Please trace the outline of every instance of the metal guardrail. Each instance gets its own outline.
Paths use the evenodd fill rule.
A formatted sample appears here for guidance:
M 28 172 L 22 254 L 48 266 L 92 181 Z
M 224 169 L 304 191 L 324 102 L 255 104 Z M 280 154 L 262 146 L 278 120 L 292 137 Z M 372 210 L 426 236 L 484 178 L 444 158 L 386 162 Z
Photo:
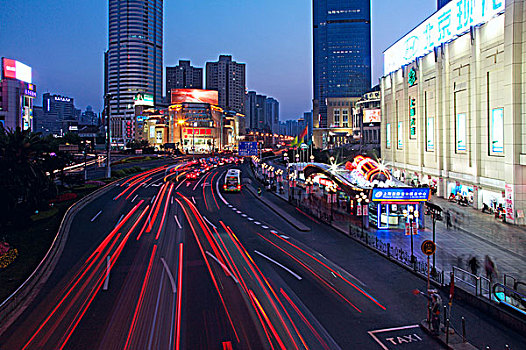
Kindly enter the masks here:
M 516 290 L 509 287 L 501 283 L 495 283 L 492 288 L 493 300 L 500 304 L 503 304 L 519 312 L 524 316 L 526 316 L 526 295 L 521 293 Z

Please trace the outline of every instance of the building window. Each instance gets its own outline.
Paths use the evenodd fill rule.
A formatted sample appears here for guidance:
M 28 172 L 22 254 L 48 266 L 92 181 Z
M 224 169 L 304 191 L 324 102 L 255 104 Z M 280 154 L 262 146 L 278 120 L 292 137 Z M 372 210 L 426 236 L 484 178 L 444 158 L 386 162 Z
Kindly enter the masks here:
M 340 109 L 335 109 L 334 112 L 334 125 L 337 127 L 341 126 L 340 125 Z
M 343 123 L 343 127 L 347 128 L 349 127 L 348 120 L 348 109 L 343 109 L 342 111 Z
M 433 117 L 429 117 L 428 119 L 427 117 L 426 139 L 426 149 L 429 153 L 434 151 L 435 142 L 434 127 L 434 119 Z
M 466 152 L 466 114 L 464 113 L 459 113 L 458 115 L 457 113 L 456 124 L 456 132 L 455 136 L 456 140 L 456 152 L 458 153 L 462 153 Z
M 403 122 L 398 122 L 398 129 L 397 136 L 398 140 L 397 147 L 398 149 L 402 149 L 403 147 Z
M 491 117 L 490 134 L 490 155 L 504 155 L 504 131 L 503 126 L 504 128 L 503 121 L 503 108 L 492 109 Z
M 392 124 L 388 123 L 386 125 L 386 148 L 390 149 L 391 147 L 391 125 Z

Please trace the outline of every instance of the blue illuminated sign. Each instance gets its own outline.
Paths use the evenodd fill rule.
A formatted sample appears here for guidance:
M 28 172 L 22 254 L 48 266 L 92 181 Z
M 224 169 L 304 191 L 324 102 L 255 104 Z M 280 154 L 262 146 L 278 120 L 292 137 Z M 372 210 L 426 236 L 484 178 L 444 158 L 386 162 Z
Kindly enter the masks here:
M 449 41 L 469 31 L 470 27 L 480 25 L 488 21 L 497 14 L 502 13 L 505 9 L 505 0 L 456 0 L 450 2 L 389 48 L 384 53 L 384 76 L 413 61 L 418 57 L 422 57 L 433 50 L 433 48 Z
M 258 146 L 257 142 L 239 142 L 238 152 L 239 156 L 257 156 L 258 152 Z
M 418 202 L 427 201 L 429 197 L 430 193 L 430 188 L 374 188 L 372 192 L 372 202 Z

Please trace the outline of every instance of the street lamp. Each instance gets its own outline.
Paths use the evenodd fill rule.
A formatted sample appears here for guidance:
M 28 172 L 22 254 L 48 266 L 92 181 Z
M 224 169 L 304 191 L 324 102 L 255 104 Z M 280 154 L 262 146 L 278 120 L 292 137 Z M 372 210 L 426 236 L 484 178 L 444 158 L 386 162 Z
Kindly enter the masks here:
M 312 155 L 311 154 L 310 159 L 311 163 L 315 162 L 314 161 L 314 156 Z
M 300 158 L 299 154 L 296 154 L 296 163 L 299 163 L 299 158 Z
M 419 214 L 418 210 L 416 209 L 412 206 L 408 206 L 408 209 L 403 211 L 403 213 L 404 217 L 408 219 L 409 227 L 410 225 L 411 246 L 411 256 L 410 261 L 413 265 L 416 261 L 416 259 L 414 255 L 413 244 L 413 234 L 414 236 L 413 227 L 413 223 L 417 223 Z

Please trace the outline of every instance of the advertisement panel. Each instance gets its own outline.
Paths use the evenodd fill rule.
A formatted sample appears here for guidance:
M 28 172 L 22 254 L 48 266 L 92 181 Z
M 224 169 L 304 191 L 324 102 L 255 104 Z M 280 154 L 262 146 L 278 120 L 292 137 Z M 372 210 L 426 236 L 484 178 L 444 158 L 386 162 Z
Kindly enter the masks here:
M 441 44 L 446 43 L 463 34 L 469 31 L 471 27 L 475 27 L 488 21 L 496 15 L 505 11 L 505 0 L 458 0 L 450 2 L 386 50 L 384 52 L 384 76 L 413 61 L 418 57 L 423 57 Z
M 17 79 L 30 84 L 32 83 L 32 68 L 18 61 L 11 59 L 6 58 L 2 58 L 2 78 L 8 78 Z
M 492 109 L 491 124 L 491 136 L 490 134 L 491 142 L 491 153 L 496 154 L 502 154 L 504 151 L 504 133 L 503 108 Z
M 428 200 L 430 193 L 430 188 L 373 188 L 372 195 L 372 201 L 375 202 L 424 202 Z
M 150 106 L 154 106 L 154 102 L 153 95 L 145 93 L 137 93 L 134 97 L 134 104 L 137 105 Z
M 173 89 L 171 92 L 171 100 L 172 104 L 189 103 L 206 103 L 214 105 L 218 105 L 218 91 L 213 90 L 191 89 Z
M 514 219 L 514 208 L 513 189 L 513 185 L 509 184 L 505 184 L 505 200 L 506 220 L 511 221 L 515 220 Z
M 381 109 L 365 109 L 364 112 L 363 119 L 363 123 L 380 123 L 381 121 Z

